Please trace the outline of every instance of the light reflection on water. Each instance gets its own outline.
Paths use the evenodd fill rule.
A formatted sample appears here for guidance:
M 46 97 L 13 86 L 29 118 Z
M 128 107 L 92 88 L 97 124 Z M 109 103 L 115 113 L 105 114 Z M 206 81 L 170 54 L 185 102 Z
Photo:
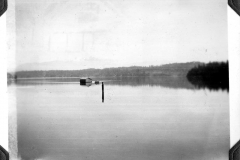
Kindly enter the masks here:
M 120 81 L 105 81 L 105 104 L 101 100 L 101 85 L 93 85 L 90 87 L 83 87 L 77 84 L 78 80 L 70 80 L 33 81 L 23 81 L 9 86 L 10 95 L 15 96 L 17 107 L 16 111 L 17 125 L 18 153 L 19 157 L 25 160 L 36 159 L 84 159 L 125 160 L 130 159 L 135 160 L 155 160 L 159 159 L 176 160 L 185 160 L 228 159 L 229 139 L 229 114 L 228 93 L 224 91 L 197 90 L 190 83 L 173 79 L 163 79 L 148 81 L 145 79 L 135 81 L 127 79 Z M 60 82 L 70 82 L 68 83 L 58 83 Z

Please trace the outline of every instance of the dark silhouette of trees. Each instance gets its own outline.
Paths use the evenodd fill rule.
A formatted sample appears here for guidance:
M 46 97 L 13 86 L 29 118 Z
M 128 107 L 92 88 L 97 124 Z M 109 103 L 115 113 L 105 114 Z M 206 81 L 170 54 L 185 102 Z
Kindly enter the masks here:
M 229 72 L 228 61 L 226 62 L 212 62 L 205 64 L 198 65 L 198 66 L 193 68 L 189 71 L 187 75 L 187 79 L 193 84 L 199 88 L 208 88 L 214 90 L 218 90 L 220 89 L 229 91 Z

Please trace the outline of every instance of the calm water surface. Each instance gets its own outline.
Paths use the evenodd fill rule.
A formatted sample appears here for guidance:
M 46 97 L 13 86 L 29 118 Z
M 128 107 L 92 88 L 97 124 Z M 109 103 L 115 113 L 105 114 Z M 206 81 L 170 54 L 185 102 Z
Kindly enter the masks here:
M 184 79 L 172 78 L 165 78 L 143 79 L 140 78 L 136 79 L 124 79 L 112 81 L 106 81 L 105 86 L 105 100 L 102 104 L 102 96 L 101 85 L 93 85 L 89 87 L 79 85 L 78 80 L 23 80 L 9 86 L 9 96 L 16 97 L 16 109 L 9 114 L 16 117 L 17 129 L 16 143 L 17 147 L 17 152 L 19 159 L 28 160 L 102 160 L 216 160 L 228 160 L 229 138 L 229 99 L 227 91 L 211 91 L 207 89 L 198 90 Z

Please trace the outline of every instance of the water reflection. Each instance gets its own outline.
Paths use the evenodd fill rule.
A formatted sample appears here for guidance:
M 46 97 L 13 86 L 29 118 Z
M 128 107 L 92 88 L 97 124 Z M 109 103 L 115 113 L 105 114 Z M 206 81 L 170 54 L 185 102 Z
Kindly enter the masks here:
M 88 83 L 82 84 L 80 83 L 81 86 L 85 86 L 88 87 L 92 86 L 92 83 Z
M 219 83 L 201 81 L 201 80 L 197 78 L 193 78 L 189 79 L 185 77 L 176 77 L 166 76 L 163 76 L 159 77 L 121 77 L 116 78 L 112 77 L 102 78 L 95 78 L 95 80 L 99 80 L 103 82 L 107 85 L 128 86 L 136 87 L 139 86 L 149 86 L 153 87 L 156 86 L 160 86 L 165 88 L 182 89 L 187 89 L 194 90 L 198 89 L 219 90 L 229 90 L 228 85 L 229 84 L 219 82 Z M 49 79 L 19 79 L 16 81 L 9 82 L 8 85 L 15 84 L 22 86 L 29 85 L 41 85 L 52 84 L 56 85 L 69 84 L 79 84 L 79 78 L 53 78 Z M 97 84 L 89 83 L 88 83 L 83 85 L 81 84 L 79 85 L 89 87 Z
M 167 88 L 182 89 L 195 89 L 194 85 L 190 84 L 186 77 L 176 77 L 166 76 L 162 76 L 160 77 L 124 77 L 116 79 L 113 79 L 113 81 L 108 81 L 110 82 L 106 84 L 112 85 L 129 86 L 150 86 L 154 87 L 155 86 L 159 86 Z
M 111 77 L 103 78 L 95 78 L 98 80 L 103 81 L 106 85 L 110 85 L 129 86 L 161 86 L 163 87 L 180 89 L 181 88 L 190 89 L 194 89 L 194 86 L 190 83 L 188 81 L 185 77 L 175 77 L 164 76 L 160 77 L 129 77 L 115 78 Z M 54 78 L 50 79 L 18 79 L 17 81 L 11 82 L 18 85 L 36 85 L 55 84 L 72 84 L 74 83 L 79 84 L 79 78 L 68 78 L 60 79 L 62 78 L 55 79 L 57 78 Z M 93 85 L 89 83 L 89 85 L 82 85 L 85 86 L 89 86 Z
M 19 87 L 10 86 L 9 89 L 13 93 L 16 98 L 17 138 L 18 155 L 24 160 L 42 159 L 47 160 L 83 159 L 84 160 L 92 159 L 117 160 L 127 159 L 138 160 L 144 160 L 148 159 L 155 160 L 163 159 L 174 160 L 189 160 L 196 159 L 200 160 L 215 159 L 227 160 L 229 144 L 229 121 L 228 94 L 225 92 L 212 92 L 200 90 L 192 90 L 196 87 L 187 81 L 185 77 L 138 77 L 134 78 L 120 78 L 116 79 L 112 78 L 100 79 L 105 84 L 95 85 L 93 84 L 88 87 L 80 86 L 79 79 L 17 80 L 16 83 Z
M 207 89 L 215 91 L 220 90 L 224 90 L 222 91 L 226 90 L 228 93 L 229 89 L 229 81 L 214 80 L 205 80 L 201 79 L 198 77 L 191 77 L 187 79 L 197 88 L 200 89 Z

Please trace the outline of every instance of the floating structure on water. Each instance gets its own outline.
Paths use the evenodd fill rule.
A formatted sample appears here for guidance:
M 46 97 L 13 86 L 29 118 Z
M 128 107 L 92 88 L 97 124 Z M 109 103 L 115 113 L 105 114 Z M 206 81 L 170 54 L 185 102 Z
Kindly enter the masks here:
M 90 78 L 86 77 L 88 78 L 80 78 L 80 85 L 84 85 L 89 86 L 93 84 L 100 84 L 100 81 L 94 81 Z
M 100 81 L 94 81 L 95 84 L 100 84 Z
M 94 81 L 90 78 L 80 78 L 80 85 L 87 86 L 88 87 L 92 85 L 93 84 L 98 84 L 102 83 L 102 101 L 104 104 L 104 83 L 100 81 Z
M 90 78 L 80 78 L 80 85 L 86 85 L 88 83 L 92 83 L 92 79 Z

